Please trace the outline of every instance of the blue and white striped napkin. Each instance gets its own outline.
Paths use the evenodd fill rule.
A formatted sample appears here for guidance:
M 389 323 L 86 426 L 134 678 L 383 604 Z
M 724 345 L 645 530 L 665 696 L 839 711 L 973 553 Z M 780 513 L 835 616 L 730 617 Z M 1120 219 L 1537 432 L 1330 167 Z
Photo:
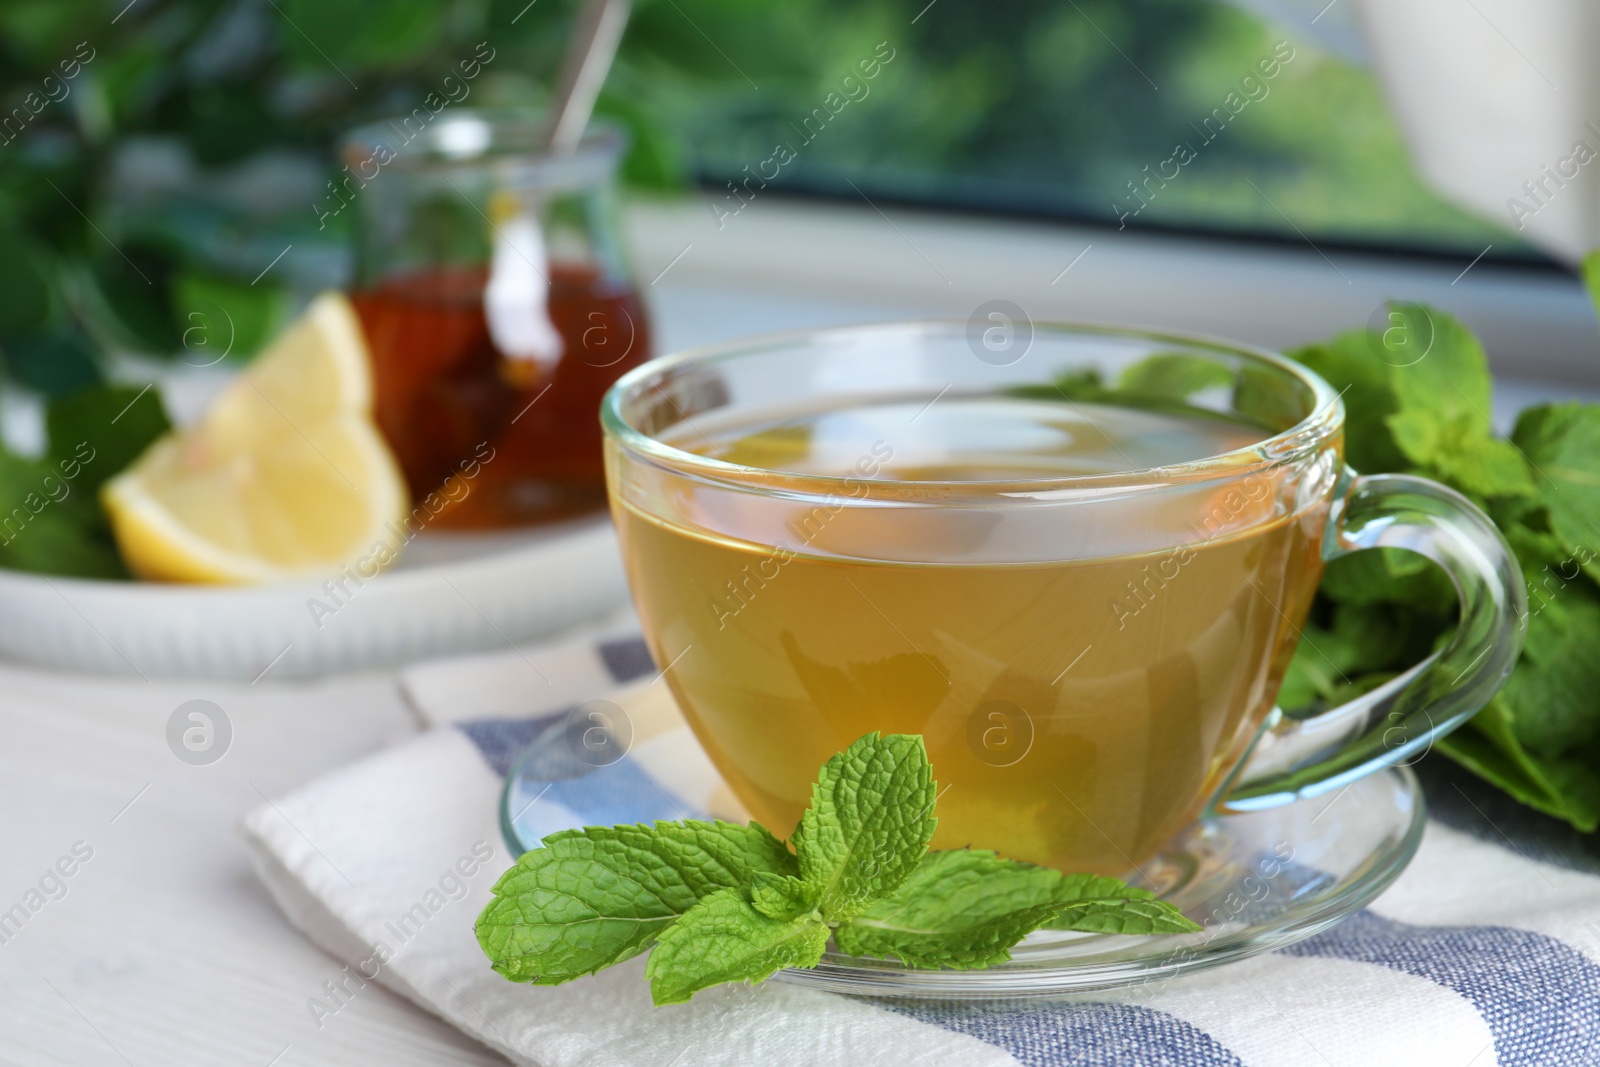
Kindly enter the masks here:
M 637 638 L 617 637 L 561 647 L 413 667 L 402 681 L 431 730 L 264 806 L 245 818 L 244 833 L 262 877 L 290 919 L 347 967 L 307 1008 L 318 1019 L 330 1016 L 367 981 L 382 982 L 519 1063 L 556 1067 L 873 1064 L 927 1067 L 1161 1067 L 1382 1065 L 1466 1067 L 1600 1066 L 1600 842 L 1519 807 L 1434 756 L 1420 767 L 1432 812 L 1419 854 L 1407 872 L 1371 906 L 1331 930 L 1281 951 L 1132 993 L 1107 993 L 1022 1007 L 854 999 L 779 982 L 708 990 L 686 1005 L 653 1008 L 638 959 L 562 987 L 540 988 L 508 983 L 488 969 L 471 929 L 496 877 L 512 862 L 498 832 L 497 804 L 504 774 L 526 741 L 577 703 L 603 697 L 626 709 L 635 731 L 625 770 L 641 789 L 596 788 L 594 778 L 556 783 L 539 802 L 541 828 L 670 817 L 679 809 L 737 816 L 737 806 L 691 738 Z

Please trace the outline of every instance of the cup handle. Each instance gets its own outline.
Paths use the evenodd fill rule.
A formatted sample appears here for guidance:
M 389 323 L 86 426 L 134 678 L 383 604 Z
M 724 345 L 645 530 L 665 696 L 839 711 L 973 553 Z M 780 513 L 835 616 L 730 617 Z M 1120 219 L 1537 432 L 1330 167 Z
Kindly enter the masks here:
M 1381 768 L 1412 760 L 1483 707 L 1493 696 L 1516 664 L 1522 646 L 1527 606 L 1520 568 L 1510 547 L 1488 517 L 1466 497 L 1438 483 L 1409 475 L 1356 476 L 1347 470 L 1330 511 L 1322 558 L 1331 560 L 1355 551 L 1383 547 L 1410 549 L 1440 565 L 1454 584 L 1460 598 L 1459 622 L 1447 645 L 1389 682 L 1345 704 L 1299 719 L 1274 708 L 1251 752 L 1215 807 L 1225 811 L 1248 811 L 1272 807 L 1340 788 Z

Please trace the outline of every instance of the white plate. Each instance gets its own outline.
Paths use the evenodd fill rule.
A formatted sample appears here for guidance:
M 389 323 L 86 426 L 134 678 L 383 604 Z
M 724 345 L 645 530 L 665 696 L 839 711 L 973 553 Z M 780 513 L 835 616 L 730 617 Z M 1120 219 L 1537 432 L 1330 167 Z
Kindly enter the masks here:
M 0 571 L 0 656 L 49 666 L 107 673 L 253 680 L 269 670 L 273 678 L 388 666 L 424 657 L 504 645 L 533 638 L 607 612 L 625 601 L 627 594 L 613 529 L 606 518 L 590 518 L 528 531 L 485 534 L 421 533 L 393 571 L 340 591 L 311 581 L 259 587 L 210 587 L 100 581 Z

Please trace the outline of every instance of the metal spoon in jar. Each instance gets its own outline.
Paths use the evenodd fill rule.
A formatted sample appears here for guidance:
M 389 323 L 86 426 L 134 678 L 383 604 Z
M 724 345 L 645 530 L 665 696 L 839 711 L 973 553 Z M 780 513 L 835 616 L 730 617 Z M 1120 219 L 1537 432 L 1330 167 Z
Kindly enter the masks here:
M 506 217 L 496 220 L 496 238 L 483 302 L 491 338 L 504 356 L 500 372 L 515 386 L 529 388 L 552 374 L 565 346 L 548 313 L 549 287 L 545 247 L 535 207 L 525 202 L 512 208 L 515 201 L 508 197 Z M 586 0 L 578 14 L 566 54 L 544 141 L 549 156 L 566 155 L 577 149 L 613 60 L 631 12 L 631 0 Z
M 578 14 L 565 55 L 559 84 L 546 137 L 549 153 L 557 155 L 570 152 L 577 146 L 588 123 L 601 88 L 609 72 L 631 11 L 632 0 L 585 0 Z

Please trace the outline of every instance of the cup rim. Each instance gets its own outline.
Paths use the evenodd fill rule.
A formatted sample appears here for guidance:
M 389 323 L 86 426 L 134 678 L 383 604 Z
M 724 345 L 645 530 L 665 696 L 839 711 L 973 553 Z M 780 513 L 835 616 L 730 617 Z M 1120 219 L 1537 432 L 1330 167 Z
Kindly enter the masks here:
M 1171 465 L 1138 468 L 1106 474 L 1066 475 L 993 481 L 896 479 L 881 483 L 892 497 L 904 495 L 906 503 L 919 502 L 918 493 L 933 489 L 962 493 L 1045 494 L 1133 486 L 1147 488 L 1248 475 L 1310 455 L 1344 427 L 1342 395 L 1312 370 L 1272 350 L 1200 334 L 1066 320 L 1046 320 L 1033 322 L 1034 333 L 1074 334 L 1133 339 L 1211 351 L 1264 364 L 1295 378 L 1312 393 L 1309 412 L 1294 425 L 1241 448 Z M 628 451 L 679 471 L 751 491 L 751 472 L 780 476 L 783 490 L 836 495 L 861 480 L 852 475 L 832 475 L 773 470 L 734 463 L 673 447 L 630 424 L 621 412 L 622 400 L 649 379 L 688 365 L 715 365 L 805 342 L 875 334 L 897 334 L 903 337 L 963 335 L 968 325 L 963 319 L 927 318 L 772 332 L 689 348 L 654 359 L 627 372 L 610 387 L 602 399 L 600 417 L 605 434 Z

